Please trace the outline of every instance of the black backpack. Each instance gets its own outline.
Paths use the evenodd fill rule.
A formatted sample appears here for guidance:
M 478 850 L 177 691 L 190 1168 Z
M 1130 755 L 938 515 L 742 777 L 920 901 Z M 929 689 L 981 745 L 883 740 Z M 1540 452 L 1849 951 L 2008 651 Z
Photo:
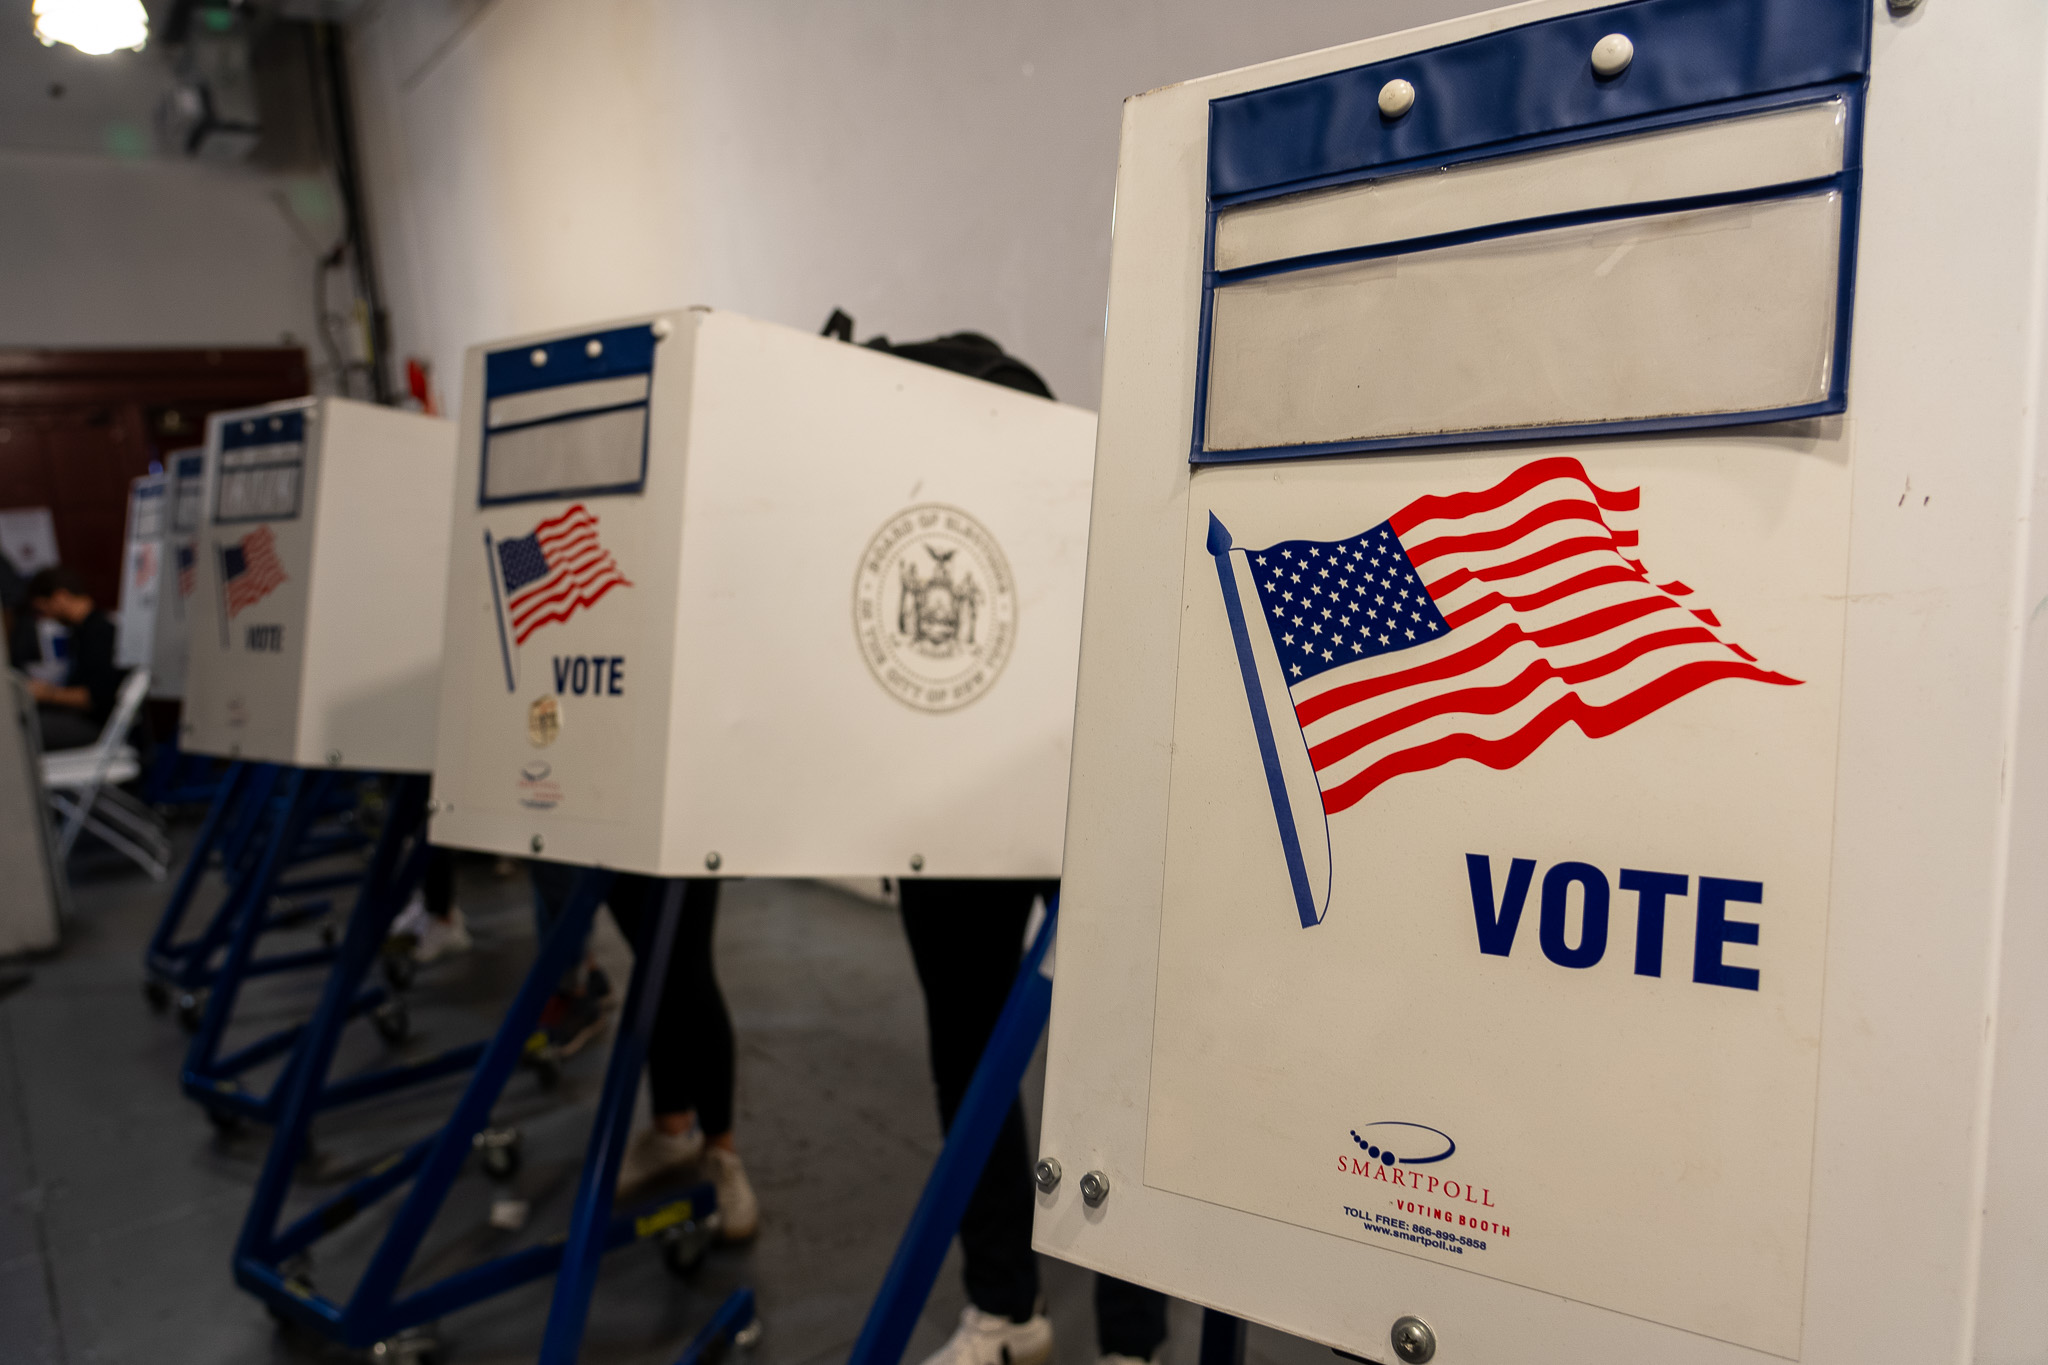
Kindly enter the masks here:
M 876 336 L 859 345 L 1050 399 L 1053 393 L 1033 369 L 1006 353 L 997 342 L 976 332 L 959 332 L 925 341 L 893 344 L 884 336 Z M 843 311 L 835 308 L 820 334 L 852 344 L 854 320 Z

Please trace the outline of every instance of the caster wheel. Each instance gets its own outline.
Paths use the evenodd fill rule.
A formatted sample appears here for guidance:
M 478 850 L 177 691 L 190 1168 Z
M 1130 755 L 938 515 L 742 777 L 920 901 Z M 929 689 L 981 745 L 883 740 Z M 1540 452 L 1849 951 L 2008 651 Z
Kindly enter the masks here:
M 522 1165 L 522 1143 L 520 1131 L 515 1128 L 484 1128 L 473 1138 L 473 1146 L 486 1173 L 496 1181 L 508 1181 L 515 1177 Z
M 710 1248 L 716 1240 L 717 1226 L 713 1219 L 700 1220 L 691 1219 L 669 1229 L 661 1235 L 661 1246 L 664 1263 L 670 1272 L 679 1278 L 692 1278 L 702 1266 Z
M 410 988 L 417 976 L 417 964 L 408 952 L 393 952 L 388 950 L 381 956 L 380 965 L 385 979 L 393 989 L 402 991 Z
M 166 983 L 155 978 L 148 978 L 143 984 L 144 997 L 152 1011 L 159 1014 L 166 1012 L 171 1002 L 170 990 Z
M 417 1328 L 373 1344 L 368 1351 L 368 1359 L 376 1365 L 442 1365 L 446 1358 L 438 1337 Z
M 179 1022 L 187 1033 L 197 1033 L 203 1020 L 209 993 L 206 988 L 201 989 L 180 994 L 176 1001 L 176 1011 Z
M 403 1043 L 410 1035 L 409 1011 L 403 999 L 393 998 L 378 1006 L 372 1013 L 372 1020 L 378 1032 L 387 1045 L 395 1047 Z
M 743 1350 L 750 1350 L 761 1341 L 765 1325 L 757 1315 L 750 1323 L 736 1331 L 733 1336 L 733 1344 Z

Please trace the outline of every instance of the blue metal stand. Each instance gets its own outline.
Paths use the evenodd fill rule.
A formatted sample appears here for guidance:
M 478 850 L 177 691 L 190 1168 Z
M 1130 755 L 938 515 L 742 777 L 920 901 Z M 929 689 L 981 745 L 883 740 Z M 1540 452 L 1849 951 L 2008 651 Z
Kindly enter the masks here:
M 399 1286 L 506 1085 L 549 997 L 581 951 L 596 909 L 610 887 L 612 873 L 585 870 L 494 1035 L 483 1049 L 447 1123 L 287 1225 L 279 1226 L 297 1158 L 329 1087 L 325 1079 L 350 1008 L 388 929 L 388 915 L 368 914 L 355 918 L 288 1076 L 276 1131 L 233 1259 L 237 1283 L 263 1300 L 274 1314 L 350 1348 L 364 1349 L 540 1277 L 559 1272 L 540 1358 L 544 1365 L 571 1365 L 578 1352 L 598 1263 L 606 1251 L 686 1227 L 702 1229 L 716 1209 L 716 1193 L 708 1183 L 622 1213 L 612 1210 L 612 1195 L 637 1092 L 640 1067 L 658 1008 L 681 905 L 681 882 L 671 885 L 646 943 L 635 944 L 635 964 L 575 1198 L 568 1237 L 496 1257 L 400 1295 Z M 390 1224 L 352 1292 L 345 1299 L 322 1293 L 300 1261 L 323 1237 L 409 1184 Z M 752 1323 L 750 1296 L 738 1329 Z
M 1058 896 L 1048 897 L 1044 921 L 1029 948 L 926 1185 L 851 1354 L 848 1365 L 899 1365 L 1001 1126 L 1015 1098 L 1049 1018 L 1053 983 L 1042 967 L 1057 928 Z M 1244 1365 L 1245 1323 L 1215 1310 L 1204 1311 L 1199 1365 Z
M 149 768 L 143 779 L 142 797 L 149 804 L 159 806 L 211 803 L 216 797 L 223 780 L 217 761 L 206 757 L 182 753 L 174 732 L 170 737 L 158 743 Z
M 229 895 L 226 955 L 210 975 L 210 994 L 181 1072 L 182 1087 L 218 1125 L 244 1120 L 275 1122 L 297 1059 L 290 1056 L 281 1074 L 267 1090 L 251 1090 L 241 1079 L 257 1067 L 295 1051 L 305 1025 L 275 1031 L 228 1052 L 223 1043 L 246 980 L 254 976 L 326 965 L 336 959 L 337 948 L 325 946 L 256 957 L 256 945 L 268 931 L 304 921 L 316 912 L 301 904 L 274 909 L 274 897 L 288 889 L 330 890 L 352 882 L 360 885 L 349 927 L 371 920 L 387 925 L 416 888 L 424 871 L 426 777 L 415 775 L 398 778 L 368 871 L 282 882 L 281 874 L 292 850 L 326 847 L 327 841 L 309 837 L 309 826 L 324 811 L 335 775 L 288 768 L 281 772 L 282 802 L 253 866 Z M 460 1071 L 473 1063 L 479 1049 L 471 1047 L 408 1066 L 387 1069 L 324 1087 L 319 1098 L 322 1106 L 365 1099 Z M 357 991 L 346 1007 L 347 1018 L 383 1009 L 378 1022 L 391 1042 L 404 1034 L 403 1006 L 379 986 Z
M 177 879 L 144 956 L 146 994 L 154 1007 L 163 1008 L 177 995 L 189 1028 L 199 1026 L 197 993 L 207 989 L 232 938 L 241 910 L 252 900 L 274 910 L 267 928 L 299 924 L 328 913 L 332 903 L 322 893 L 343 889 L 360 881 L 360 874 L 352 871 L 287 880 L 284 874 L 290 867 L 361 847 L 367 840 L 347 827 L 321 827 L 319 822 L 353 812 L 355 793 L 332 774 L 320 774 L 306 799 L 313 822 L 293 844 L 280 845 L 285 823 L 293 817 L 292 802 L 283 791 L 285 770 L 274 765 L 235 763 L 224 774 L 193 849 Z M 202 930 L 192 939 L 179 940 L 204 878 L 217 860 L 226 887 Z M 283 846 L 283 860 L 271 862 L 266 882 L 263 859 Z M 299 962 L 260 965 L 256 973 L 307 964 Z
M 1028 950 L 921 1196 L 854 1347 L 848 1365 L 897 1365 L 916 1325 L 1002 1123 L 1014 1100 L 1051 1011 L 1051 978 L 1041 970 L 1057 926 L 1058 897 L 1048 897 L 1045 918 Z

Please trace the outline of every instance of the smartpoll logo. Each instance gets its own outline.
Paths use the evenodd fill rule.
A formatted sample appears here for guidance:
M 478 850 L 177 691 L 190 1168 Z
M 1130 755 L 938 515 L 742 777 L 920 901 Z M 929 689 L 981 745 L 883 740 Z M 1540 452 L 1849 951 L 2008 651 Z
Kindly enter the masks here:
M 1346 1213 L 1366 1223 L 1371 1230 L 1405 1240 L 1420 1240 L 1443 1249 L 1485 1249 L 1485 1244 L 1472 1241 L 1476 1233 L 1509 1237 L 1509 1226 L 1500 1220 L 1492 1186 L 1435 1169 L 1457 1155 L 1457 1142 L 1445 1131 L 1416 1122 L 1381 1120 L 1348 1131 L 1352 1149 L 1339 1153 L 1338 1172 L 1385 1187 L 1373 1192 L 1403 1218 L 1346 1205 Z

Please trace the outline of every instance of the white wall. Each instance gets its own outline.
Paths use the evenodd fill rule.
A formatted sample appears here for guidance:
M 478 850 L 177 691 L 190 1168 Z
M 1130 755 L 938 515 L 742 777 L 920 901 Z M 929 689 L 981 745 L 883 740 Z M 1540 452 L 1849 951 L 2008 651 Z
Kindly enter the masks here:
M 66 47 L 43 48 L 32 36 L 25 4 L 12 4 L 0 22 L 0 346 L 276 345 L 287 332 L 319 361 L 314 339 L 314 248 L 332 243 L 340 224 L 324 177 L 215 166 L 160 152 L 152 126 L 157 103 L 171 82 L 163 54 L 155 49 L 93 58 Z
M 432 357 L 443 404 L 452 404 L 464 346 L 504 334 L 698 302 L 815 330 L 835 305 L 899 341 L 967 327 L 987 332 L 1043 373 L 1062 399 L 1096 405 L 1121 98 L 1165 83 L 1485 8 L 1484 0 L 1044 0 L 1035 5 L 923 0 L 391 0 L 359 17 L 352 44 L 370 198 L 399 351 Z

